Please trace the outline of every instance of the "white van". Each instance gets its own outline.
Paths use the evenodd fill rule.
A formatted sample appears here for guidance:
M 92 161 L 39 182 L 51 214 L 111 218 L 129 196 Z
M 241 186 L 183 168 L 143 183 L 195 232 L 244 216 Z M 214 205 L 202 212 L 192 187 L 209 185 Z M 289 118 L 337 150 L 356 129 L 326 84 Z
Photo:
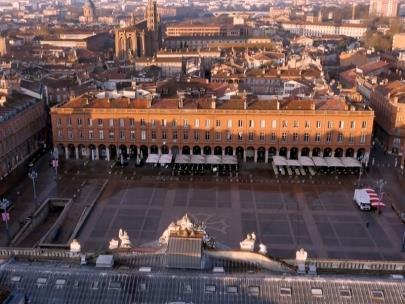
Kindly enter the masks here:
M 355 189 L 353 200 L 356 203 L 360 210 L 364 211 L 368 211 L 371 210 L 371 203 L 369 193 L 365 190 L 367 189 Z

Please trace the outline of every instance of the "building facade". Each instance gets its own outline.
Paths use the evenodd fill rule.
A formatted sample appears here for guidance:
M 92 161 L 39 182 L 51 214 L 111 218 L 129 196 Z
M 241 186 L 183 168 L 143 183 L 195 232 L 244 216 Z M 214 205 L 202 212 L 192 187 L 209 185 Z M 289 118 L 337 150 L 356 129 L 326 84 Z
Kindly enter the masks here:
M 148 3 L 145 14 L 145 20 L 144 20 L 126 28 L 116 30 L 115 35 L 115 54 L 118 59 L 123 60 L 129 60 L 136 57 L 150 57 L 154 56 L 161 46 L 162 38 L 160 20 L 157 10 L 157 6 L 156 1 L 149 0 Z
M 83 15 L 82 22 L 87 23 L 92 23 L 96 21 L 96 8 L 92 0 L 86 0 L 83 7 Z
M 145 157 L 150 153 L 236 155 L 240 161 L 260 162 L 267 163 L 274 154 L 296 159 L 300 156 L 335 156 L 368 157 L 370 146 L 374 115 L 373 110 L 350 107 L 342 100 L 301 100 L 279 102 L 275 100 L 260 100 L 237 96 L 229 100 L 217 100 L 215 96 L 189 99 L 184 97 L 155 100 L 148 99 L 132 100 L 127 98 L 119 99 L 97 99 L 91 96 L 83 96 L 52 108 L 51 112 L 54 147 L 58 148 L 59 154 L 67 158 L 82 158 L 111 160 L 120 156 L 131 157 L 138 155 Z
M 376 115 L 376 136 L 384 146 L 387 151 L 394 154 L 399 154 L 403 153 L 402 148 L 405 142 L 405 84 L 399 81 L 395 81 L 387 84 L 377 86 L 371 93 L 370 100 L 370 104 Z
M 398 0 L 370 0 L 369 13 L 370 16 L 389 17 L 396 17 L 398 13 Z
M 339 25 L 327 23 L 320 23 L 298 22 L 283 22 L 281 27 L 285 30 L 297 35 L 310 36 L 315 36 L 319 37 L 325 35 L 341 35 L 351 37 L 358 39 L 363 37 L 367 30 L 367 25 L 345 24 Z
M 44 141 L 43 134 L 43 130 L 46 124 L 46 117 L 44 103 L 31 97 L 24 96 L 24 95 L 15 94 L 10 96 L 4 97 L 0 100 L 1 105 L 0 108 L 0 177 L 4 177 L 8 174 L 40 147 L 40 142 Z

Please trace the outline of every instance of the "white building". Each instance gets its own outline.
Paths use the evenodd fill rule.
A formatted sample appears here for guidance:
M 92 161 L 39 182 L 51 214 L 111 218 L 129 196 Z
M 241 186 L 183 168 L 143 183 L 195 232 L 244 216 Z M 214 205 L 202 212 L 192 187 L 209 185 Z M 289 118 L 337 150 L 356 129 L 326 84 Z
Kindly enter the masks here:
M 281 27 L 285 30 L 297 35 L 308 36 L 313 36 L 336 35 L 342 35 L 359 39 L 363 37 L 367 30 L 367 25 L 349 24 L 340 25 L 321 23 L 313 23 L 291 22 L 283 22 Z

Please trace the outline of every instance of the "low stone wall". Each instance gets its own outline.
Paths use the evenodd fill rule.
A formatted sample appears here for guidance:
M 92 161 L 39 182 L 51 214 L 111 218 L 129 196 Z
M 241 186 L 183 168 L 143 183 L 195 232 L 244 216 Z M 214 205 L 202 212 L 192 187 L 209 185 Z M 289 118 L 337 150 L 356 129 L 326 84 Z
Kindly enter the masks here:
M 31 220 L 26 222 L 16 234 L 11 241 L 10 244 L 11 247 L 16 246 L 18 246 L 20 242 L 26 238 L 32 231 L 48 217 L 50 208 L 48 203 L 52 200 L 48 197 L 34 213 L 31 218 Z
M 55 223 L 53 225 L 48 231 L 41 239 L 39 243 L 39 247 L 41 248 L 46 247 L 55 247 L 55 248 L 59 247 L 68 249 L 69 248 L 69 244 L 56 244 L 52 242 L 55 238 L 59 230 L 67 216 L 71 208 L 72 204 L 72 200 L 70 199 L 56 198 L 52 198 L 51 202 L 52 206 L 62 207 L 64 208 L 62 212 L 59 216 Z

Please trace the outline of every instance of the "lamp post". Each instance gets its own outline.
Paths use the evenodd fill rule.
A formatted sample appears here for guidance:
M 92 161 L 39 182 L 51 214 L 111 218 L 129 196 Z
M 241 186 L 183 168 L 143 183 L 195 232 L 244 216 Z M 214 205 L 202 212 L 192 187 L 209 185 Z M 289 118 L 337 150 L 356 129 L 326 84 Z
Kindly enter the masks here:
M 36 171 L 32 171 L 28 173 L 29 178 L 32 180 L 33 186 L 33 190 L 34 200 L 36 200 L 37 199 L 36 190 L 35 180 L 38 178 L 38 173 Z
M 0 201 L 0 208 L 3 209 L 2 218 L 2 219 L 5 223 L 6 227 L 6 231 L 8 239 L 9 240 L 10 240 L 10 236 L 9 227 L 8 223 L 10 219 L 9 213 L 7 211 L 7 206 L 10 206 L 10 202 L 8 199 L 4 198 L 3 197 Z

